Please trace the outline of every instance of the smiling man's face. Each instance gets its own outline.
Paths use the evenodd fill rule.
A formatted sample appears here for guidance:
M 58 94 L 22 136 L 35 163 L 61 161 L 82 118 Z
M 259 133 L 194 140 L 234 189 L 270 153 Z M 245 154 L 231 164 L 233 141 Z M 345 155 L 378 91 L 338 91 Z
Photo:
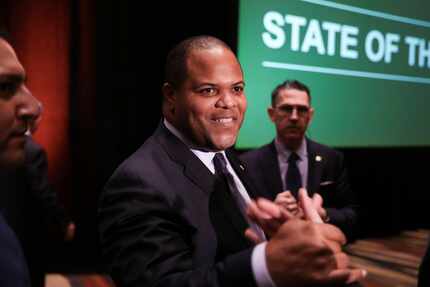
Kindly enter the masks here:
M 243 121 L 246 105 L 243 76 L 241 68 L 235 56 L 230 50 L 220 46 L 217 46 L 209 49 L 193 50 L 187 59 L 187 77 L 180 87 L 174 90 L 173 95 L 174 107 L 173 124 L 199 148 L 217 151 L 226 149 L 234 145 L 238 132 Z
M 13 49 L 5 40 L 0 38 L 0 167 L 8 167 L 20 165 L 24 160 L 24 154 L 25 132 L 37 118 L 40 112 L 39 107 L 39 103 L 31 94 L 25 85 L 25 71 L 18 59 Z

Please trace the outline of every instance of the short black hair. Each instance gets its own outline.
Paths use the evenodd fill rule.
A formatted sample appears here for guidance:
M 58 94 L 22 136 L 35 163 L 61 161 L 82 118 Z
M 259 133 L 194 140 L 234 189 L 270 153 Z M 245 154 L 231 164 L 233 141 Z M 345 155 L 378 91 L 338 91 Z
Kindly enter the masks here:
M 210 49 L 216 47 L 222 47 L 231 50 L 231 49 L 226 43 L 219 39 L 215 37 L 206 35 L 201 35 L 199 36 L 195 36 L 184 40 L 171 49 L 167 56 L 166 60 L 165 69 L 165 81 L 174 87 L 180 87 L 186 79 L 187 71 L 186 62 L 187 58 L 192 51 L 197 50 Z
M 6 29 L 2 27 L 0 27 L 0 39 L 2 39 L 8 41 L 9 39 L 9 34 L 8 34 Z
M 285 80 L 285 81 L 277 86 L 273 91 L 271 95 L 271 101 L 272 107 L 275 107 L 277 98 L 281 90 L 286 89 L 294 89 L 306 92 L 308 96 L 309 102 L 310 105 L 311 101 L 311 94 L 310 90 L 306 85 L 301 82 L 297 80 Z

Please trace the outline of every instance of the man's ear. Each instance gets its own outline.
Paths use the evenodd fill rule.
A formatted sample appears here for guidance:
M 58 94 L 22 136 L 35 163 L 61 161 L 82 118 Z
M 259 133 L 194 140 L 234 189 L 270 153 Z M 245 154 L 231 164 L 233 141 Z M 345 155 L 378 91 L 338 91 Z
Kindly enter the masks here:
M 175 90 L 171 84 L 167 82 L 165 82 L 162 87 L 163 100 L 165 106 L 170 112 L 174 113 L 176 100 L 176 95 Z
M 269 117 L 273 123 L 274 121 L 275 123 L 275 108 L 274 108 L 271 106 L 270 105 L 267 109 L 267 110 Z
M 307 123 L 310 123 L 312 121 L 314 113 L 314 109 L 311 107 L 309 110 L 309 122 Z
M 175 91 L 173 87 L 170 83 L 166 82 L 165 82 L 162 87 L 162 93 L 165 101 L 173 103 L 175 100 Z

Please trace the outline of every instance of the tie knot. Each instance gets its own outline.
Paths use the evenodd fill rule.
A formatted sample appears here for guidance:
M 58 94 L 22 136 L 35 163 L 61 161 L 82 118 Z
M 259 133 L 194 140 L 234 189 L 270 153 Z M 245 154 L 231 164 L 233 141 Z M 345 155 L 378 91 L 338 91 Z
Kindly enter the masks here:
M 220 173 L 224 173 L 224 174 L 228 172 L 227 169 L 227 163 L 225 158 L 223 154 L 218 152 L 219 153 L 215 153 L 215 155 L 213 159 L 213 161 L 216 173 L 218 174 Z
M 298 153 L 292 152 L 289 157 L 288 159 L 288 163 L 294 163 L 301 158 L 296 154 Z

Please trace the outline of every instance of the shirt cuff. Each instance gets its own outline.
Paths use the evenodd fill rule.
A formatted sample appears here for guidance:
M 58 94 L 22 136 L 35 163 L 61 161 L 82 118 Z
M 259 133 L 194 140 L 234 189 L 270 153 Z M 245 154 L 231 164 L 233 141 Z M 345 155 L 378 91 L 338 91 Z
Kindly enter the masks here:
M 252 268 L 253 273 L 258 287 L 276 287 L 276 286 L 271 277 L 267 268 L 266 255 L 266 249 L 267 241 L 259 244 L 255 246 L 252 252 L 251 262 Z

